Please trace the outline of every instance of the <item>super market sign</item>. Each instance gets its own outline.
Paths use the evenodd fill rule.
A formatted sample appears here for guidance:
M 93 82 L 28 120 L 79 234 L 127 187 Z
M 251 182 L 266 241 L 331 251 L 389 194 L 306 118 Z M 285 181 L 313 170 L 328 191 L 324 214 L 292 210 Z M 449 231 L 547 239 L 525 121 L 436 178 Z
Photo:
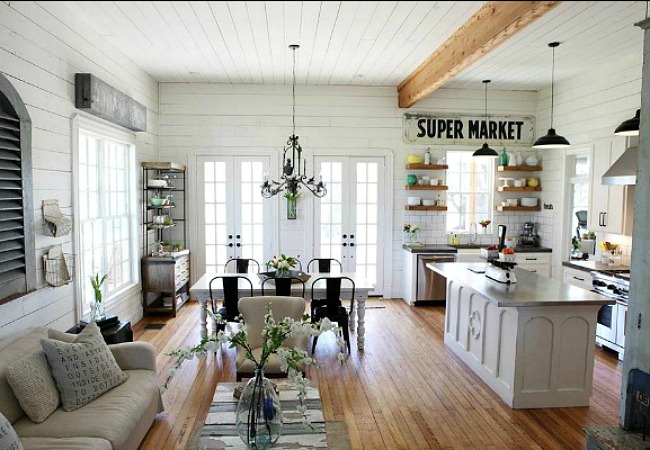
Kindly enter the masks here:
M 492 116 L 488 118 L 475 116 L 442 114 L 416 113 L 405 113 L 403 117 L 403 141 L 408 144 L 481 144 L 485 142 L 502 145 L 510 144 L 523 145 L 531 145 L 534 141 L 534 118 L 529 116 Z

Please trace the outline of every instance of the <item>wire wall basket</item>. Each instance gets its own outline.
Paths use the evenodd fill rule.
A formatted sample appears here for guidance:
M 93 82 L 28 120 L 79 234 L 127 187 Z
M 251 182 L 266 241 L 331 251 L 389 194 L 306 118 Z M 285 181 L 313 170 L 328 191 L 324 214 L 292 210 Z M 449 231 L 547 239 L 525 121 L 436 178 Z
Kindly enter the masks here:
M 51 286 L 58 287 L 68 284 L 73 281 L 74 267 L 74 254 L 64 253 L 63 252 L 62 257 L 54 259 L 48 258 L 48 255 L 43 255 L 45 278 L 46 282 Z

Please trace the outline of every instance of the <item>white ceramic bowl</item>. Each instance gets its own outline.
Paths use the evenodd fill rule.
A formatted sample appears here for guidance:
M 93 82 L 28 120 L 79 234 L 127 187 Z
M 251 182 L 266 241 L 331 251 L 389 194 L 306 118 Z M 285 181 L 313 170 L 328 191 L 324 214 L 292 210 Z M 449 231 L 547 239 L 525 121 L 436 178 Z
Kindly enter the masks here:
M 501 204 L 501 206 L 509 206 L 508 202 L 506 201 L 502 201 Z
M 435 200 L 431 199 L 422 199 L 422 205 L 425 206 L 434 206 L 435 204 Z
M 408 205 L 411 206 L 419 206 L 421 201 L 421 198 L 419 197 L 408 197 L 407 200 Z
M 534 166 L 538 164 L 539 161 L 538 160 L 535 156 L 529 156 L 525 161 L 526 165 Z
M 520 181 L 522 180 L 517 179 L 515 180 L 514 181 L 514 187 L 523 187 L 525 186 L 525 182 Z
M 157 188 L 164 188 L 168 186 L 166 180 L 160 179 L 152 179 L 147 182 L 148 187 Z
M 507 199 L 508 206 L 517 206 L 518 203 L 518 199 L 514 198 L 509 198 L 511 199 Z
M 521 206 L 529 207 L 533 207 L 537 206 L 538 202 L 538 198 L 521 198 Z

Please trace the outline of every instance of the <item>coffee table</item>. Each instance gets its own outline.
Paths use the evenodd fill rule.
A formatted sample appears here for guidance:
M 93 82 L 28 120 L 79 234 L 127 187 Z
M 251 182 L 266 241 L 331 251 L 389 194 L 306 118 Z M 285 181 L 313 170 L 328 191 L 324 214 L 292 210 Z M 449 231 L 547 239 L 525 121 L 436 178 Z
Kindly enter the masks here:
M 347 429 L 344 422 L 324 422 L 323 414 L 318 389 L 314 387 L 307 387 L 307 395 L 306 404 L 311 422 L 315 429 L 313 433 L 301 423 L 302 416 L 297 410 L 299 403 L 295 386 L 288 380 L 284 379 L 278 380 L 272 380 L 277 384 L 284 420 L 282 435 L 273 448 L 274 450 L 303 449 L 310 450 L 334 448 L 338 450 L 351 449 Z M 224 450 L 247 450 L 237 433 L 235 419 L 238 400 L 233 396 L 234 388 L 243 383 L 220 383 L 217 387 L 204 425 L 200 430 L 196 430 L 194 437 L 190 439 L 189 449 Z

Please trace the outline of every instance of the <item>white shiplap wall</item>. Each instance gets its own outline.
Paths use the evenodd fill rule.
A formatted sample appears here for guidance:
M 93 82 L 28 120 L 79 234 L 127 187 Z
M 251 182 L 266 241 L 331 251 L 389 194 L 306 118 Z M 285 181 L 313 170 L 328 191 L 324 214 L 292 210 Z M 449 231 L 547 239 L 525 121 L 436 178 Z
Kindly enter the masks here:
M 158 83 L 124 56 L 103 42 L 96 32 L 84 26 L 62 2 L 0 2 L 0 72 L 10 80 L 27 106 L 32 122 L 32 126 L 36 253 L 38 272 L 38 291 L 0 306 L 0 338 L 10 333 L 30 326 L 47 325 L 60 329 L 67 329 L 76 322 L 76 315 L 73 283 L 59 288 L 46 287 L 43 276 L 41 257 L 48 248 L 55 244 L 62 244 L 65 252 L 73 253 L 74 236 L 70 235 L 60 238 L 48 237 L 42 231 L 41 200 L 52 198 L 58 199 L 64 214 L 72 215 L 73 180 L 72 159 L 71 119 L 80 112 L 74 108 L 74 73 L 89 72 L 147 106 L 147 132 L 137 134 L 136 148 L 138 161 L 157 158 L 158 134 Z M 136 294 L 108 307 L 110 312 L 118 314 L 121 319 L 136 321 L 141 317 L 140 295 Z
M 555 102 L 553 123 L 558 133 L 566 137 L 571 143 L 573 148 L 590 147 L 596 139 L 613 135 L 614 129 L 624 120 L 632 117 L 641 104 L 641 80 L 642 54 L 633 57 L 617 58 L 613 57 L 610 63 L 591 68 L 580 76 L 555 85 Z M 542 181 L 544 188 L 544 201 L 554 205 L 554 210 L 544 210 L 536 216 L 536 220 L 541 226 L 543 244 L 554 248 L 553 261 L 553 274 L 561 274 L 560 270 L 561 262 L 569 257 L 563 251 L 571 238 L 563 229 L 563 212 L 565 208 L 565 180 L 563 179 L 565 150 L 539 151 L 545 159 Z M 537 128 L 537 135 L 545 134 L 550 124 L 550 89 L 546 89 L 538 93 Z M 622 243 L 628 258 L 631 247 L 631 237 L 615 235 L 603 235 L 597 239 Z M 639 29 L 639 40 L 643 38 Z
M 406 155 L 411 152 L 423 153 L 426 146 L 408 146 L 402 142 L 402 115 L 406 110 L 398 109 L 396 89 L 391 87 L 381 88 L 306 86 L 296 87 L 296 131 L 303 146 L 317 152 L 372 154 L 386 151 L 393 155 L 393 201 L 385 207 L 392 209 L 392 243 L 391 248 L 392 274 L 386 274 L 393 282 L 387 286 L 388 293 L 396 298 L 400 295 L 402 222 L 418 221 L 426 231 L 428 243 L 443 243 L 447 241 L 439 213 L 405 213 Z M 291 133 L 291 86 L 233 85 L 202 83 L 160 83 L 160 145 L 161 159 L 182 162 L 192 167 L 191 162 L 197 154 L 227 154 L 259 149 L 265 151 L 278 151 Z M 484 112 L 484 90 L 449 90 L 441 89 L 417 105 L 416 111 L 472 113 L 481 116 Z M 497 111 L 501 114 L 534 115 L 537 93 L 498 91 L 495 86 L 490 92 L 489 112 Z M 281 219 L 280 230 L 286 230 L 280 250 L 304 255 L 308 244 L 305 220 L 289 221 Z M 529 218 L 505 215 L 500 219 L 518 223 Z M 451 146 L 432 146 L 435 155 L 443 155 Z M 299 203 L 299 216 L 304 210 L 303 199 Z M 196 173 L 190 175 L 190 185 L 196 180 Z M 285 218 L 283 205 L 279 217 Z M 454 147 L 469 150 L 476 150 L 472 147 Z M 193 277 L 202 275 L 194 270 Z

